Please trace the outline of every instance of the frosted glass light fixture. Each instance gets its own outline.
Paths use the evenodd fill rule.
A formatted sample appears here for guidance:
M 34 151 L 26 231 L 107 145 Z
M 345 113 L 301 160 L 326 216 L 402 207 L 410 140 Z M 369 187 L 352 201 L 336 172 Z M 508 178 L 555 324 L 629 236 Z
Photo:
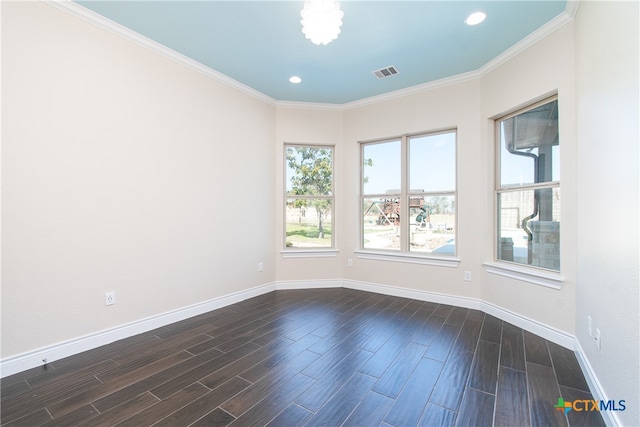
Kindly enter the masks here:
M 335 0 L 309 0 L 304 2 L 304 7 L 300 14 L 302 18 L 301 22 L 302 26 L 302 31 L 307 39 L 310 39 L 313 44 L 320 45 L 326 45 L 337 38 L 341 31 L 342 19 L 345 13 L 340 10 L 339 3 Z

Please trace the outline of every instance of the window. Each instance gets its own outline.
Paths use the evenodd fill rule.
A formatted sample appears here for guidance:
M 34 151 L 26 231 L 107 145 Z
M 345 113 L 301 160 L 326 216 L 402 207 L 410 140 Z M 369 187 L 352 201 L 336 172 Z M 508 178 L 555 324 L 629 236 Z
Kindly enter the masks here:
M 333 146 L 319 146 L 285 145 L 285 174 L 286 178 L 285 191 L 285 248 L 289 249 L 322 248 L 334 248 L 333 208 L 334 204 L 333 183 Z
M 498 168 L 496 189 L 497 211 L 497 260 L 560 271 L 560 162 L 558 120 L 558 99 L 547 99 L 528 108 L 497 120 Z
M 361 248 L 365 250 L 380 250 L 404 253 L 443 255 L 455 255 L 456 213 L 456 131 L 441 132 L 408 136 L 377 142 L 361 143 L 362 170 L 361 181 Z

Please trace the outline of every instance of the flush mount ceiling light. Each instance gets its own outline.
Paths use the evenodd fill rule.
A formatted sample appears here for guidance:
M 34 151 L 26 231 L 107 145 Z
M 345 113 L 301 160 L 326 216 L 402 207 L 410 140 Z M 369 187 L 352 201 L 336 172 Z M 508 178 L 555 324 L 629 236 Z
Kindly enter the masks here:
M 335 0 L 309 0 L 304 2 L 304 7 L 300 14 L 302 18 L 301 22 L 302 26 L 302 31 L 307 39 L 310 39 L 313 44 L 320 45 L 326 45 L 338 37 L 344 14 L 340 9 L 339 3 Z
M 302 79 L 298 76 L 292 76 L 289 78 L 289 82 L 293 84 L 296 84 L 301 83 Z
M 466 18 L 465 23 L 466 24 L 471 26 L 479 24 L 485 20 L 486 16 L 486 14 L 482 12 L 475 12 L 470 15 Z

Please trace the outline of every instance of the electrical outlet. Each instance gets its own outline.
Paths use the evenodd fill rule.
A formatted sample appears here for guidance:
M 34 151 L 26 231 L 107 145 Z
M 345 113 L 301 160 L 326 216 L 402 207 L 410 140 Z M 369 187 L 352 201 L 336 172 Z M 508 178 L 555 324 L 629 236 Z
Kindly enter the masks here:
M 115 292 L 111 291 L 112 292 L 106 292 L 105 295 L 105 305 L 111 305 L 115 304 Z
M 349 267 L 353 267 L 353 259 L 348 259 L 347 262 L 347 266 Z
M 593 336 L 592 331 L 592 320 L 590 316 L 587 316 L 587 326 L 588 334 L 589 336 Z
M 601 348 L 601 334 L 599 329 L 597 327 L 595 330 L 594 340 L 596 341 L 596 345 L 599 351 Z
M 258 265 L 258 270 L 259 272 L 263 272 L 264 270 L 264 266 L 262 262 L 259 262 Z
M 472 273 L 469 271 L 465 271 L 464 274 L 464 280 L 469 282 L 472 281 Z

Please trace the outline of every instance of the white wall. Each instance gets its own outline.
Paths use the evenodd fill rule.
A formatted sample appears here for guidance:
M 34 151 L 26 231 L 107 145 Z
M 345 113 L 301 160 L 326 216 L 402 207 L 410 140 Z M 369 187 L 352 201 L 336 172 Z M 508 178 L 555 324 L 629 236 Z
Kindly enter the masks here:
M 388 101 L 347 110 L 344 115 L 345 131 L 344 146 L 345 164 L 354 165 L 359 163 L 358 141 L 397 136 L 403 134 L 456 127 L 458 131 L 457 160 L 458 192 L 458 257 L 462 260 L 457 268 L 357 259 L 354 252 L 358 247 L 358 219 L 352 212 L 358 212 L 358 167 L 345 168 L 341 200 L 346 214 L 342 217 L 343 257 L 356 258 L 355 267 L 345 269 L 345 279 L 395 286 L 447 295 L 481 300 L 567 334 L 574 332 L 575 294 L 575 198 L 569 195 L 576 191 L 573 89 L 572 28 L 570 23 L 484 76 L 464 83 L 459 83 Z M 566 279 L 559 290 L 486 273 L 482 263 L 493 260 L 494 240 L 494 156 L 493 117 L 529 103 L 543 95 L 557 92 L 560 97 L 561 112 L 562 176 L 563 202 L 562 276 Z M 472 271 L 473 282 L 464 282 L 464 271 Z
M 640 425 L 639 391 L 640 365 L 639 246 L 638 174 L 639 146 L 639 13 L 638 2 L 607 2 L 585 1 L 580 4 L 575 20 L 576 34 L 576 67 L 577 143 L 578 181 L 578 225 L 576 301 L 576 335 L 584 353 L 609 399 L 627 401 L 627 411 L 617 413 L 621 425 Z M 594 340 L 587 333 L 587 316 L 591 316 L 594 327 L 602 331 L 601 350 L 597 350 Z
M 485 157 L 491 178 L 490 188 L 494 187 L 493 169 L 494 165 L 494 118 L 527 105 L 536 100 L 554 93 L 558 93 L 559 119 L 561 194 L 561 275 L 564 281 L 560 290 L 486 273 L 484 277 L 483 300 L 570 334 L 574 334 L 576 265 L 575 257 L 577 241 L 576 219 L 577 211 L 575 194 L 577 189 L 575 153 L 576 149 L 575 126 L 573 44 L 573 24 L 567 24 L 484 76 L 482 80 L 482 95 L 483 145 L 490 148 L 489 157 Z M 479 215 L 484 219 L 484 224 L 488 230 L 494 229 L 493 208 Z M 485 252 L 485 261 L 493 259 L 492 252 Z M 484 245 L 480 240 L 477 244 Z
M 274 180 L 273 141 L 275 134 L 275 108 L 41 2 L 2 2 L 2 97 L 3 189 L 2 354 L 4 358 L 271 282 L 275 277 L 273 184 Z M 104 291 L 116 291 L 116 305 L 106 307 L 104 303 Z M 259 261 L 265 262 L 265 272 L 257 273 Z
M 293 281 L 309 281 L 311 286 L 314 281 L 323 280 L 339 279 L 343 276 L 339 257 L 284 258 L 280 253 L 284 248 L 284 203 L 283 192 L 285 183 L 284 170 L 284 143 L 323 145 L 334 146 L 334 181 L 336 185 L 335 192 L 337 198 L 342 190 L 342 171 L 344 163 L 342 152 L 342 112 L 329 109 L 307 109 L 278 107 L 277 111 L 275 149 L 275 161 L 276 175 L 274 191 L 277 209 L 277 218 L 275 226 L 276 238 L 276 244 L 274 248 L 277 253 L 276 260 L 277 279 L 282 282 Z M 335 229 L 339 231 L 335 237 L 337 246 L 341 246 L 340 219 L 341 206 L 338 205 L 334 214 L 337 222 Z
M 341 191 L 341 204 L 345 207 L 341 219 L 343 237 L 341 249 L 344 267 L 348 258 L 354 259 L 353 268 L 343 267 L 344 277 L 349 280 L 407 288 L 420 291 L 433 292 L 471 298 L 479 298 L 481 294 L 481 261 L 484 231 L 479 215 L 491 208 L 490 195 L 485 187 L 478 188 L 478 181 L 483 182 L 487 166 L 479 160 L 484 152 L 479 114 L 480 102 L 480 86 L 478 80 L 443 87 L 379 103 L 346 110 L 344 114 L 345 127 L 343 146 L 344 163 L 350 167 L 345 168 Z M 458 241 L 458 255 L 461 261 L 457 268 L 374 260 L 358 258 L 355 253 L 359 246 L 359 217 L 355 213 L 359 212 L 359 180 L 360 168 L 355 166 L 360 163 L 359 141 L 396 137 L 404 134 L 434 131 L 457 128 L 457 169 Z M 463 271 L 471 271 L 476 280 L 467 283 L 463 280 Z

